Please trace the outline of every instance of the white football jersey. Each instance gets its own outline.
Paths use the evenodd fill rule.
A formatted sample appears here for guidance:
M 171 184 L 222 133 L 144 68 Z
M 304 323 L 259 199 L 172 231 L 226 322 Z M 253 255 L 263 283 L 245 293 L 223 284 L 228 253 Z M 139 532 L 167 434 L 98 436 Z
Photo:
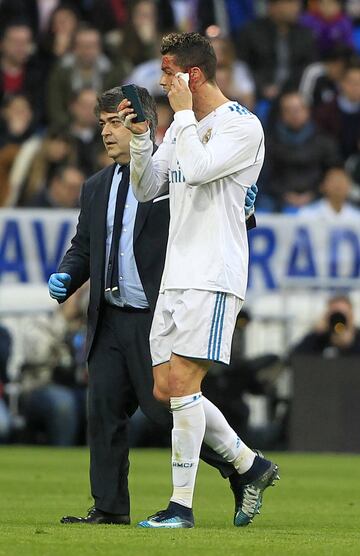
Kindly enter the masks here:
M 264 159 L 264 136 L 261 124 L 257 117 L 236 102 L 228 101 L 197 122 L 193 110 L 185 110 L 175 113 L 174 119 L 156 153 L 152 156 L 153 147 L 149 131 L 141 135 L 133 135 L 130 144 L 131 159 L 130 168 L 130 179 L 136 198 L 141 202 L 149 201 L 169 189 L 170 199 L 170 226 L 165 265 L 160 291 L 171 289 L 194 289 L 229 292 L 242 299 L 245 295 L 248 271 L 248 245 L 244 206 L 247 188 L 257 181 Z

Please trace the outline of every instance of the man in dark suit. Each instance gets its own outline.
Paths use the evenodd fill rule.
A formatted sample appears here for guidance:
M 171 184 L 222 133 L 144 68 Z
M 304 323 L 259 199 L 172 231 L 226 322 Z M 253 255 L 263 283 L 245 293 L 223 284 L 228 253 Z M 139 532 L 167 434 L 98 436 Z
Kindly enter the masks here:
M 59 267 L 59 272 L 51 276 L 49 282 L 50 295 L 62 303 L 90 277 L 90 299 L 88 313 L 87 351 L 89 372 L 88 422 L 89 430 L 91 488 L 95 504 L 86 517 L 65 516 L 61 523 L 92 523 L 130 524 L 130 506 L 128 489 L 129 449 L 127 435 L 128 420 L 139 405 L 144 413 L 156 423 L 171 430 L 171 418 L 168 410 L 153 398 L 152 366 L 149 347 L 149 332 L 158 294 L 165 256 L 169 221 L 168 195 L 163 195 L 150 202 L 138 204 L 129 186 L 130 132 L 123 126 L 117 113 L 117 106 L 123 98 L 120 86 L 101 94 L 98 102 L 97 111 L 106 150 L 115 163 L 86 180 L 81 196 L 81 209 L 75 236 Z M 240 487 L 236 481 L 238 476 L 233 467 L 209 449 L 204 447 L 203 459 L 218 468 L 223 477 L 235 477 L 231 482 L 235 497 Z M 154 139 L 157 120 L 155 104 L 146 89 L 138 87 L 138 92 Z

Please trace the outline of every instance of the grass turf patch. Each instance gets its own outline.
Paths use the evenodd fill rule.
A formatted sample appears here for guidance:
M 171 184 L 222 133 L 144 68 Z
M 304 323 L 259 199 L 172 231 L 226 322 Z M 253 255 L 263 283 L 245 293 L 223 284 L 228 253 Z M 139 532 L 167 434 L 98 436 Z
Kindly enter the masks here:
M 168 450 L 134 450 L 131 455 L 130 486 L 132 502 L 132 526 L 103 526 L 61 525 L 58 520 L 64 514 L 85 515 L 88 507 L 92 505 L 88 482 L 88 451 L 84 449 L 58 449 L 13 446 L 0 448 L 0 556 L 114 556 L 169 556 L 218 555 L 222 556 L 293 555 L 360 555 L 360 483 L 358 476 L 360 457 L 347 455 L 321 455 L 275 454 L 271 456 L 280 466 L 281 480 L 274 489 L 270 488 L 265 493 L 262 512 L 248 528 L 233 528 L 233 498 L 227 482 L 222 479 L 219 474 L 204 463 L 200 464 L 194 507 L 196 526 L 193 530 L 153 530 L 136 528 L 137 521 L 166 506 L 171 493 L 169 454 Z

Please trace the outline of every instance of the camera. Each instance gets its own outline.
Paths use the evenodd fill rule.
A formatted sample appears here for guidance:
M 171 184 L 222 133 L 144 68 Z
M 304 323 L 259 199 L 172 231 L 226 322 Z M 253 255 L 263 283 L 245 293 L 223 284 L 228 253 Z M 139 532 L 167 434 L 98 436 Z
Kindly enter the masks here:
M 339 311 L 330 314 L 329 319 L 329 328 L 331 333 L 338 333 L 336 334 L 342 333 L 345 329 L 347 325 L 347 318 L 345 314 Z

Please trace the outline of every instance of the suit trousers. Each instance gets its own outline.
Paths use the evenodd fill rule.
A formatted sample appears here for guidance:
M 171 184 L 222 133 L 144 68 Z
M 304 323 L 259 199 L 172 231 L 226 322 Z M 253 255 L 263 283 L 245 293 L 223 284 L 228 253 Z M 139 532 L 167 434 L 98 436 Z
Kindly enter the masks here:
M 139 406 L 145 415 L 155 423 L 170 432 L 172 425 L 172 416 L 168 409 L 153 397 L 153 386 L 152 365 L 149 344 L 149 336 L 152 319 L 152 312 L 125 312 L 118 308 L 110 305 L 104 305 L 99 316 L 99 321 L 95 338 L 88 358 L 89 378 L 88 401 L 88 419 L 90 458 L 90 475 L 91 489 L 96 508 L 108 513 L 130 515 L 130 502 L 128 486 L 129 458 L 128 423 L 129 419 Z M 223 477 L 229 477 L 235 469 L 209 448 L 203 446 L 201 454 L 202 459 L 219 470 Z

